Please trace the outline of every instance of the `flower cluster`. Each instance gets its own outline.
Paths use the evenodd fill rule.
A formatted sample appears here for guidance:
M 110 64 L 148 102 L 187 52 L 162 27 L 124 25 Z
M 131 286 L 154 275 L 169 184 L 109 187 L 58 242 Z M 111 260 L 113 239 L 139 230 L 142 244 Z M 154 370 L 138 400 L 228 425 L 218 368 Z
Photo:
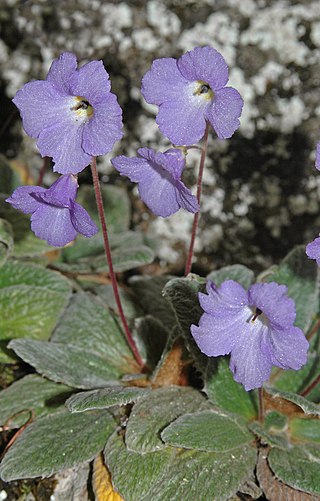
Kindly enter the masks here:
M 307 359 L 308 342 L 300 328 L 294 326 L 296 313 L 294 301 L 286 295 L 287 287 L 273 282 L 253 284 L 247 292 L 240 284 L 232 280 L 227 280 L 218 288 L 210 281 L 207 285 L 207 294 L 199 293 L 199 301 L 204 312 L 200 319 L 199 326 L 191 325 L 191 331 L 192 335 L 201 351 L 208 356 L 213 357 L 231 354 L 230 367 L 237 382 L 242 383 L 247 391 L 262 386 L 263 382 L 269 379 L 272 366 L 276 366 L 281 368 L 298 370 L 306 363 Z
M 320 265 L 320 237 L 317 237 L 310 243 L 306 246 L 306 252 L 307 256 L 311 259 L 315 259 L 319 267 Z M 315 165 L 318 170 L 320 170 L 320 143 L 317 144 L 316 153 L 316 160 Z

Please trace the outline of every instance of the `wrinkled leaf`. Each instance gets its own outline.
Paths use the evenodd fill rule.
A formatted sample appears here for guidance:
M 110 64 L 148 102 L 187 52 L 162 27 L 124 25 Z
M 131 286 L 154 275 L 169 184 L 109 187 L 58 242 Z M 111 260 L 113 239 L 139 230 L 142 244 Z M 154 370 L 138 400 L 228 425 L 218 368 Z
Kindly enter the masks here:
M 60 274 L 30 263 L 21 263 L 17 261 L 7 261 L 0 269 L 0 337 L 1 345 L 5 348 L 10 339 L 16 338 L 29 337 L 36 339 L 48 339 L 66 305 L 71 293 L 70 283 Z M 7 352 L 0 352 L 0 362 L 11 362 L 13 354 Z
M 98 389 L 90 391 L 78 393 L 69 398 L 66 403 L 67 408 L 72 412 L 81 412 L 93 409 L 101 409 L 111 407 L 117 405 L 125 405 L 129 403 L 138 401 L 148 390 L 142 388 L 118 386 L 114 386 L 108 388 Z
M 62 412 L 40 418 L 25 429 L 6 454 L 1 464 L 0 471 L 1 478 L 6 482 L 23 478 L 47 477 L 64 469 L 69 468 L 81 462 L 93 459 L 103 448 L 108 438 L 116 427 L 112 417 L 105 410 L 85 413 L 75 414 Z
M 4 219 L 0 219 L 0 266 L 2 266 L 11 254 L 13 247 L 13 239 L 12 228 L 10 224 L 5 220 Z
M 31 374 L 15 382 L 10 386 L 0 392 L 0 425 L 7 424 L 10 428 L 21 427 L 29 418 L 31 409 L 36 417 L 42 415 L 55 412 L 63 405 L 65 401 L 70 395 L 72 389 L 61 384 L 57 384 L 47 380 L 35 374 Z
M 135 404 L 128 420 L 126 431 L 126 444 L 128 449 L 142 454 L 155 451 L 162 449 L 166 446 L 160 438 L 159 433 L 163 428 L 169 424 L 180 415 L 196 411 L 207 406 L 207 402 L 203 396 L 197 391 L 189 387 L 184 387 L 172 386 L 157 389 L 143 397 Z
M 219 287 L 223 281 L 228 280 L 233 280 L 239 283 L 247 290 L 254 281 L 254 274 L 252 270 L 243 265 L 236 264 L 234 265 L 230 265 L 214 271 L 209 274 L 207 278 L 215 283 L 215 285 Z
M 52 336 L 52 341 L 59 343 L 63 343 L 72 345 L 81 349 L 84 353 L 88 351 L 103 359 L 105 364 L 110 367 L 119 374 L 130 372 L 137 368 L 132 354 L 118 325 L 110 311 L 103 304 L 99 299 L 89 294 L 81 293 L 76 293 L 69 306 L 65 311 L 59 323 Z
M 215 500 L 224 501 L 237 492 L 241 485 L 249 478 L 250 478 L 255 467 L 256 457 L 256 453 L 255 449 L 247 445 L 224 453 L 207 452 L 190 450 L 182 450 L 178 452 L 174 459 L 166 476 L 165 481 L 158 481 L 148 493 L 148 497 L 143 498 L 143 501 L 163 501 L 165 500 L 176 501 Z
M 207 393 L 208 397 L 212 403 L 225 410 L 242 416 L 249 420 L 257 416 L 257 407 L 256 396 L 254 392 L 246 392 L 241 384 L 234 381 L 232 373 L 229 367 L 228 359 L 220 357 L 218 362 L 216 371 L 210 375 L 205 383 L 204 391 Z
M 261 452 L 258 459 L 257 468 L 257 477 L 260 485 L 267 499 L 270 501 L 318 501 L 318 496 L 313 496 L 304 492 L 294 489 L 276 479 L 269 466 L 267 460 L 265 452 Z
M 266 387 L 265 390 L 275 398 L 279 397 L 289 401 L 295 404 L 301 408 L 306 414 L 320 415 L 320 405 L 310 401 L 305 398 L 301 396 L 291 392 L 283 391 L 270 387 Z
M 176 316 L 169 302 L 164 298 L 162 293 L 163 289 L 172 277 L 164 276 L 157 276 L 153 277 L 149 276 L 135 276 L 130 279 L 129 283 L 135 294 L 137 300 L 145 314 L 149 314 L 161 321 L 170 332 L 176 324 Z
M 320 443 L 320 422 L 319 418 L 315 419 L 305 418 L 292 418 L 290 421 L 290 432 L 292 437 L 297 440 L 302 441 L 309 441 L 315 443 Z
M 167 476 L 173 458 L 176 453 L 175 449 L 169 447 L 163 450 L 142 455 L 127 450 L 121 436 L 113 434 L 108 441 L 104 451 L 105 461 L 111 473 L 112 483 L 115 488 L 126 501 L 150 501 L 154 499 L 150 493 L 155 483 L 165 484 L 167 481 Z
M 119 375 L 114 368 L 109 366 L 104 358 L 100 357 L 89 351 L 85 351 L 78 347 L 62 343 L 39 341 L 27 339 L 19 339 L 11 342 L 9 347 L 15 351 L 19 357 L 37 369 L 37 371 L 46 377 L 56 382 L 61 382 L 72 387 L 84 389 L 99 388 L 107 386 L 112 381 L 116 381 Z
M 219 413 L 213 410 L 206 410 L 190 414 L 184 414 L 174 421 L 162 431 L 161 436 L 165 443 L 169 445 L 181 448 L 203 450 L 201 451 L 225 452 L 252 442 L 254 437 L 248 430 L 244 423 L 227 415 Z
M 269 464 L 272 470 L 278 479 L 287 484 L 293 488 L 307 492 L 311 494 L 320 494 L 320 477 L 319 473 L 320 451 L 320 447 L 312 446 L 304 447 L 293 446 L 287 451 L 275 448 L 270 451 L 268 458 Z

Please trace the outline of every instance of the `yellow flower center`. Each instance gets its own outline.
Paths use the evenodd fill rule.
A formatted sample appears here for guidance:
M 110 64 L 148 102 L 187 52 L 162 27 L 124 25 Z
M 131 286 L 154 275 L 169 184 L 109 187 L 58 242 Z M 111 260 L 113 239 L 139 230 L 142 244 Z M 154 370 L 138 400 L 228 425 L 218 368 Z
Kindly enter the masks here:
M 78 117 L 83 120 L 91 118 L 94 112 L 94 110 L 92 106 L 86 98 L 81 96 L 77 96 L 73 98 L 75 103 L 71 108 L 71 110 L 75 112 Z
M 197 80 L 193 94 L 194 95 L 201 96 L 206 99 L 211 101 L 214 97 L 214 93 L 210 86 L 207 82 L 201 80 Z

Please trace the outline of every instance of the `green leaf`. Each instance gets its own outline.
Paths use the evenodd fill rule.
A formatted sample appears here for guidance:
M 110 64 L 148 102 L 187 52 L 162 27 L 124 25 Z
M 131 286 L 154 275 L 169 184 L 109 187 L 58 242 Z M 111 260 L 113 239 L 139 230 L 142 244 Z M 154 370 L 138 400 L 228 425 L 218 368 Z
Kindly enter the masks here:
M 290 421 L 290 432 L 292 437 L 297 440 L 304 441 L 309 441 L 315 443 L 320 443 L 320 422 L 319 418 L 315 419 L 303 418 L 291 418 Z
M 114 186 L 108 186 L 104 185 L 101 187 L 104 203 L 104 207 L 107 220 L 108 230 L 112 233 L 117 233 L 128 230 L 130 223 L 130 202 L 127 193 L 124 189 Z M 94 191 L 92 187 L 93 186 L 83 185 L 79 188 L 77 202 L 81 204 L 89 213 L 92 218 L 98 223 L 99 223 L 98 215 Z
M 237 492 L 240 487 L 247 479 L 251 477 L 255 467 L 256 457 L 256 451 L 252 446 L 245 445 L 241 448 L 233 449 L 232 451 L 221 453 L 208 452 L 189 450 L 182 450 L 178 452 L 170 466 L 170 468 L 165 477 L 165 481 L 161 480 L 154 484 L 143 501 L 181 501 L 210 500 L 225 501 Z
M 301 408 L 304 412 L 306 414 L 320 415 L 320 405 L 310 401 L 301 396 L 291 392 L 283 391 L 270 387 L 265 387 L 265 390 L 275 398 L 278 397 L 285 399 L 295 404 Z
M 137 300 L 145 314 L 151 315 L 161 321 L 170 332 L 177 322 L 175 314 L 169 302 L 164 298 L 162 293 L 163 289 L 172 277 L 164 276 L 157 276 L 153 277 L 149 276 L 135 276 L 130 279 L 129 283 L 135 294 Z
M 127 450 L 121 436 L 115 433 L 109 439 L 104 451 L 106 464 L 111 473 L 113 484 L 126 501 L 150 501 L 154 499 L 149 494 L 155 484 L 160 483 L 166 483 L 170 465 L 172 462 L 173 457 L 176 453 L 175 449 L 169 448 L 163 450 L 142 455 Z
M 126 318 L 131 320 L 142 316 L 142 311 L 134 297 L 131 290 L 122 288 L 120 288 L 119 291 L 120 297 L 124 312 Z M 90 289 L 98 296 L 102 303 L 113 311 L 117 311 L 117 307 L 116 302 L 114 296 L 112 285 L 106 284 L 108 285 L 97 285 Z
M 6 220 L 2 219 L 0 219 L 0 267 L 4 264 L 11 253 L 13 248 L 13 241 L 12 228 L 10 224 Z
M 320 451 L 320 446 L 310 446 L 308 447 L 303 447 L 293 446 L 287 451 L 276 448 L 272 449 L 269 454 L 268 459 L 271 468 L 278 479 L 296 489 L 313 494 L 320 494 L 320 477 L 319 473 Z
M 204 284 L 198 283 L 200 282 L 191 275 L 187 278 L 179 278 L 170 280 L 164 288 L 163 293 L 164 297 L 169 301 L 174 310 L 179 327 L 185 341 L 185 344 L 193 359 L 198 370 L 202 373 L 207 370 L 208 362 L 210 365 L 210 359 L 201 353 L 192 336 L 190 330 L 192 324 L 198 325 L 200 318 L 203 313 L 203 311 L 199 304 L 198 293 L 204 291 Z
M 184 414 L 174 421 L 162 431 L 161 436 L 165 443 L 169 445 L 181 448 L 203 450 L 201 451 L 224 452 L 246 445 L 253 442 L 253 435 L 249 432 L 244 423 L 230 416 L 211 410 L 206 410 L 190 414 Z
M 143 245 L 136 247 L 128 247 L 118 248 L 112 251 L 112 255 L 113 267 L 115 272 L 122 272 L 152 263 L 154 259 L 154 252 L 150 248 Z M 85 273 L 108 272 L 108 267 L 104 253 L 103 255 L 83 258 L 77 261 L 68 263 L 63 262 L 55 263 L 55 267 L 60 270 L 65 272 L 80 273 Z
M 288 437 L 285 431 L 281 432 L 282 431 L 269 430 L 263 425 L 257 422 L 253 422 L 249 424 L 249 428 L 260 440 L 263 444 L 272 446 L 277 447 L 283 449 L 290 449 L 291 445 L 289 442 Z
M 85 351 L 77 346 L 68 345 L 64 343 L 49 342 L 26 339 L 20 339 L 10 342 L 9 347 L 15 351 L 19 357 L 37 369 L 37 371 L 46 377 L 56 382 L 60 382 L 76 388 L 87 389 L 97 388 L 106 386 L 117 379 L 119 375 L 113 367 L 108 366 L 105 359 L 96 355 L 88 350 Z
M 238 264 L 230 265 L 214 271 L 210 273 L 207 277 L 209 279 L 215 283 L 215 285 L 219 287 L 223 281 L 228 280 L 233 280 L 239 283 L 247 290 L 254 281 L 254 272 L 245 266 Z
M 71 284 L 64 276 L 57 272 L 50 270 L 38 265 L 13 260 L 8 262 L 0 269 L 0 288 L 15 286 L 22 286 L 20 285 L 43 287 L 51 291 L 55 291 L 62 295 L 70 295 L 71 291 Z
M 129 372 L 136 367 L 133 356 L 117 323 L 108 309 L 103 305 L 99 299 L 89 294 L 83 293 L 76 293 L 72 299 L 69 306 L 65 311 L 51 339 L 55 342 L 68 344 L 77 347 L 85 352 L 89 352 L 94 354 L 103 359 L 105 364 L 115 372 L 121 374 Z
M 15 338 L 30 337 L 36 339 L 48 339 L 66 305 L 71 293 L 70 283 L 60 274 L 29 263 L 21 263 L 17 261 L 7 261 L 0 269 L 0 343 L 4 348 L 11 339 Z M 0 362 L 11 362 L 13 354 L 7 352 L 0 352 Z
M 142 388 L 118 386 L 111 386 L 111 387 L 78 393 L 70 397 L 66 402 L 66 405 L 70 412 L 81 412 L 93 409 L 99 409 L 108 408 L 117 405 L 125 405 L 129 403 L 136 402 L 150 390 Z
M 143 360 L 150 369 L 154 369 L 161 357 L 165 349 L 168 338 L 168 332 L 160 321 L 148 314 L 146 317 L 136 318 L 133 333 L 134 338 L 135 338 L 138 350 Z
M 308 358 L 307 362 L 299 371 L 289 370 L 283 371 L 276 368 L 274 370 L 270 380 L 270 384 L 280 390 L 296 393 L 300 393 L 312 383 L 320 374 L 320 331 L 315 335 L 314 335 L 310 341 L 310 345 L 308 353 Z M 317 385 L 308 395 L 308 400 L 316 401 L 320 401 L 320 385 Z
M 257 404 L 255 391 L 246 392 L 241 384 L 234 381 L 232 373 L 229 368 L 228 359 L 220 357 L 218 360 L 216 371 L 208 377 L 205 383 L 204 391 L 206 392 L 210 401 L 217 406 L 229 412 L 240 415 L 249 420 L 255 418 L 257 414 Z
M 162 449 L 166 446 L 159 437 L 161 430 L 179 416 L 186 413 L 195 412 L 208 406 L 207 402 L 200 392 L 188 387 L 169 386 L 157 389 L 143 397 L 135 404 L 128 420 L 126 431 L 126 443 L 127 447 L 130 451 L 137 452 L 142 454 L 155 451 Z
M 57 472 L 74 466 L 82 462 L 91 460 L 102 450 L 108 438 L 115 428 L 115 424 L 112 417 L 105 410 L 85 413 L 73 414 L 66 412 L 62 412 L 40 418 L 29 426 L 25 430 L 17 439 L 6 454 L 1 464 L 0 473 L 2 479 L 6 482 L 24 478 L 34 478 L 40 476 L 47 477 Z
M 35 374 L 31 374 L 15 382 L 10 386 L 0 392 L 0 425 L 6 424 L 11 428 L 21 427 L 30 417 L 30 410 L 37 416 L 44 415 L 58 411 L 73 390 L 69 387 L 49 381 Z
M 287 285 L 288 289 L 288 295 L 295 301 L 296 307 L 296 318 L 295 325 L 299 327 L 306 332 L 318 310 L 319 297 L 318 276 L 318 268 L 316 262 L 307 258 L 305 251 L 305 246 L 300 246 L 293 249 L 273 272 L 266 277 L 268 282 L 274 281 L 278 283 Z

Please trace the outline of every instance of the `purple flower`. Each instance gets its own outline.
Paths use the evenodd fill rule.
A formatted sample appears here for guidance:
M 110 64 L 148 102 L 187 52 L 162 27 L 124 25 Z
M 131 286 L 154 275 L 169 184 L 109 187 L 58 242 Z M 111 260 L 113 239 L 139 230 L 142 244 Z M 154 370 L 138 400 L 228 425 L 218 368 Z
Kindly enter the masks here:
M 13 207 L 20 210 L 26 214 L 32 214 L 31 219 L 31 228 L 35 235 L 41 239 L 46 240 L 48 244 L 59 247 L 63 246 L 70 242 L 80 233 L 86 237 L 91 237 L 99 230 L 85 209 L 75 201 L 78 185 L 76 176 L 70 175 L 63 175 L 48 189 L 37 186 L 24 186 L 17 188 L 11 196 L 6 201 L 10 203 Z
M 320 265 L 320 237 L 317 237 L 317 238 L 306 246 L 306 252 L 307 256 L 311 259 L 315 259 L 319 267 Z
M 316 158 L 315 165 L 318 170 L 320 170 L 320 141 L 317 145 L 316 150 Z
M 167 136 L 174 145 L 188 145 L 199 142 L 204 135 L 207 120 L 212 125 L 219 138 L 223 139 L 231 137 L 240 124 L 239 119 L 243 105 L 243 101 L 238 91 L 231 87 L 225 87 L 228 81 L 228 66 L 220 53 L 211 47 L 198 47 L 183 55 L 178 60 L 171 58 L 156 59 L 142 80 L 142 93 L 147 102 L 158 105 L 159 111 L 156 120 L 161 132 Z
M 247 391 L 262 386 L 263 382 L 269 379 L 272 366 L 277 366 L 283 369 L 300 369 L 307 361 L 308 342 L 301 329 L 293 325 L 296 317 L 294 301 L 286 295 L 287 287 L 274 282 L 253 284 L 247 292 L 240 284 L 232 280 L 226 280 L 218 289 L 211 281 L 207 285 L 207 295 L 199 292 L 199 301 L 204 312 L 200 319 L 199 326 L 191 325 L 191 332 L 200 350 L 208 356 L 221 356 L 231 353 L 230 366 L 236 381 L 243 384 Z
M 111 162 L 121 175 L 128 176 L 131 181 L 138 183 L 139 194 L 141 198 L 154 214 L 164 217 L 169 216 L 178 211 L 181 207 L 190 212 L 196 213 L 199 209 L 199 205 L 196 198 L 181 180 L 182 171 L 185 166 L 185 158 L 180 149 L 170 149 L 163 153 L 157 153 L 151 149 L 146 148 L 142 148 L 138 150 L 139 157 L 129 158 L 122 156 L 115 157 Z
M 109 76 L 104 67 L 102 61 L 92 61 L 77 69 L 77 63 L 76 56 L 71 53 L 63 53 L 59 58 L 53 61 L 46 80 L 29 82 L 22 87 L 13 100 L 20 111 L 26 133 L 37 140 L 37 145 L 42 156 L 53 157 L 55 164 L 53 170 L 63 174 L 75 174 L 81 171 L 91 162 L 92 156 L 103 155 L 111 150 L 115 142 L 122 138 L 122 112 L 115 95 L 110 92 L 110 85 Z

